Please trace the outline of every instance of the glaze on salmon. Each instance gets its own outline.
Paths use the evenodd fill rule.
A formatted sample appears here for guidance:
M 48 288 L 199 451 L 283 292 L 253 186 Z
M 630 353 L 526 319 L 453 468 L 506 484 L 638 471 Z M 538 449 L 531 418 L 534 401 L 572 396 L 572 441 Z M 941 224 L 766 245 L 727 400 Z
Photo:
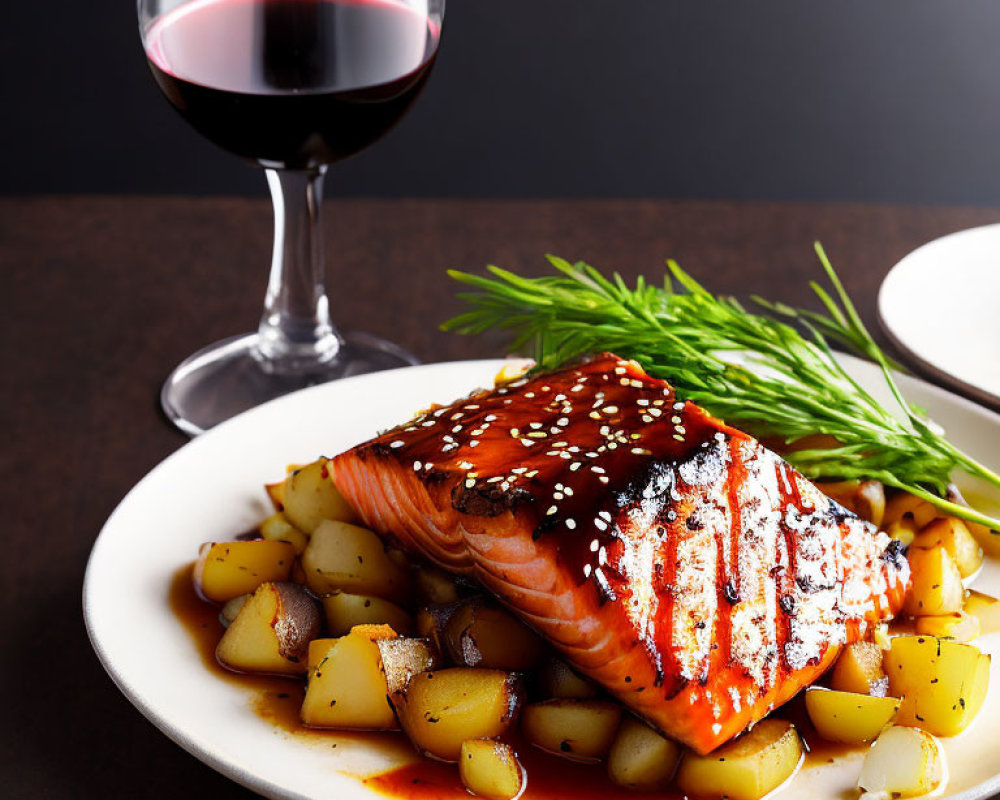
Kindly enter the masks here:
M 647 375 L 637 364 L 606 354 L 579 365 L 515 382 L 430 411 L 331 460 L 332 478 L 369 527 L 448 570 L 475 578 L 576 667 L 665 734 L 706 754 L 815 681 L 832 663 L 842 645 L 863 638 L 875 623 L 899 611 L 910 574 L 896 541 L 833 502 L 774 453 L 690 403 L 678 402 L 670 385 Z

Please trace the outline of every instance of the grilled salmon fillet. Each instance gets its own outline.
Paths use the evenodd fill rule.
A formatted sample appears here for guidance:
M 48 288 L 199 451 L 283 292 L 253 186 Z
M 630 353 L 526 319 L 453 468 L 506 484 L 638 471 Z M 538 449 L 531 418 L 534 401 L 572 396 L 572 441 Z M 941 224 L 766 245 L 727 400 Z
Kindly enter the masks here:
M 432 410 L 331 460 L 330 476 L 367 524 L 402 547 L 454 572 L 475 578 L 523 621 L 543 636 L 568 662 L 662 732 L 704 754 L 735 736 L 811 683 L 830 666 L 842 646 L 865 636 L 875 623 L 899 611 L 910 575 L 897 542 L 835 503 L 755 439 L 722 423 L 695 405 L 677 401 L 670 385 L 646 374 L 637 364 L 605 353 L 583 363 L 508 384 Z

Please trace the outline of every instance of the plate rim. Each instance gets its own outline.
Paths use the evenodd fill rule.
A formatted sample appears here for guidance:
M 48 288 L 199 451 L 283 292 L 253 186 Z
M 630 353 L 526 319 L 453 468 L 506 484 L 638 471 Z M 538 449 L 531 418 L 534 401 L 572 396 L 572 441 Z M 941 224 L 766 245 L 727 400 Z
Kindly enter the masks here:
M 909 252 L 897 261 L 886 274 L 880 284 L 877 296 L 876 315 L 880 329 L 895 348 L 914 364 L 921 374 L 931 380 L 948 386 L 992 410 L 1000 410 L 1000 392 L 995 393 L 979 385 L 968 382 L 925 358 L 905 343 L 887 319 L 886 308 L 893 281 L 900 281 L 900 268 L 905 268 L 906 262 L 928 248 L 939 245 L 949 240 L 977 234 L 984 234 L 991 229 L 997 233 L 1000 240 L 1000 222 L 954 231 L 923 243 Z

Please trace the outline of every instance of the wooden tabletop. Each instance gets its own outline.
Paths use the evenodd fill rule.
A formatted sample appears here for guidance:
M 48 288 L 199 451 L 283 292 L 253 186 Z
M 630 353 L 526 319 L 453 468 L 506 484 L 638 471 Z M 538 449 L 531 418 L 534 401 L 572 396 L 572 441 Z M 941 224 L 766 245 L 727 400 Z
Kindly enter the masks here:
M 37 197 L 0 199 L 0 263 L 5 301 L 2 315 L 4 445 L 0 450 L 4 556 L 0 561 L 5 702 L 0 717 L 0 781 L 7 798 L 222 798 L 251 796 L 168 741 L 128 703 L 107 677 L 89 646 L 80 611 L 81 585 L 88 553 L 105 519 L 132 485 L 186 440 L 169 426 L 157 408 L 160 383 L 179 360 L 212 341 L 257 327 L 270 253 L 271 215 L 265 200 L 200 198 Z M 810 302 L 807 281 L 819 274 L 811 243 L 821 239 L 867 321 L 874 326 L 878 283 L 895 262 L 919 244 L 949 232 L 1000 220 L 1000 210 L 860 205 L 641 201 L 369 200 L 329 202 L 325 217 L 331 303 L 336 323 L 393 338 L 427 361 L 503 355 L 503 341 L 493 338 L 467 339 L 439 332 L 436 325 L 458 310 L 445 267 L 478 269 L 489 262 L 540 274 L 546 252 L 624 273 L 658 275 L 666 258 L 672 257 L 717 292 L 763 295 L 800 304 Z

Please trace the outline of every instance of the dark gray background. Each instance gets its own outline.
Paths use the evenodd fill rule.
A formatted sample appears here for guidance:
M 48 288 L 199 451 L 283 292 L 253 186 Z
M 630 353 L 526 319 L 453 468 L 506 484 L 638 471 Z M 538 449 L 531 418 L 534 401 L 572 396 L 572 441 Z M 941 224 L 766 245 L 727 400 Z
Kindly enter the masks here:
M 450 0 L 442 54 L 425 94 L 397 131 L 368 151 L 336 167 L 327 182 L 329 194 L 387 196 L 623 196 L 862 200 L 958 204 L 1000 204 L 1000 6 L 996 0 L 605 0 Z M 0 119 L 0 192 L 264 193 L 263 177 L 197 137 L 161 98 L 143 62 L 133 4 L 127 0 L 35 0 L 3 4 L 7 20 L 0 28 L 0 62 L 5 112 Z

